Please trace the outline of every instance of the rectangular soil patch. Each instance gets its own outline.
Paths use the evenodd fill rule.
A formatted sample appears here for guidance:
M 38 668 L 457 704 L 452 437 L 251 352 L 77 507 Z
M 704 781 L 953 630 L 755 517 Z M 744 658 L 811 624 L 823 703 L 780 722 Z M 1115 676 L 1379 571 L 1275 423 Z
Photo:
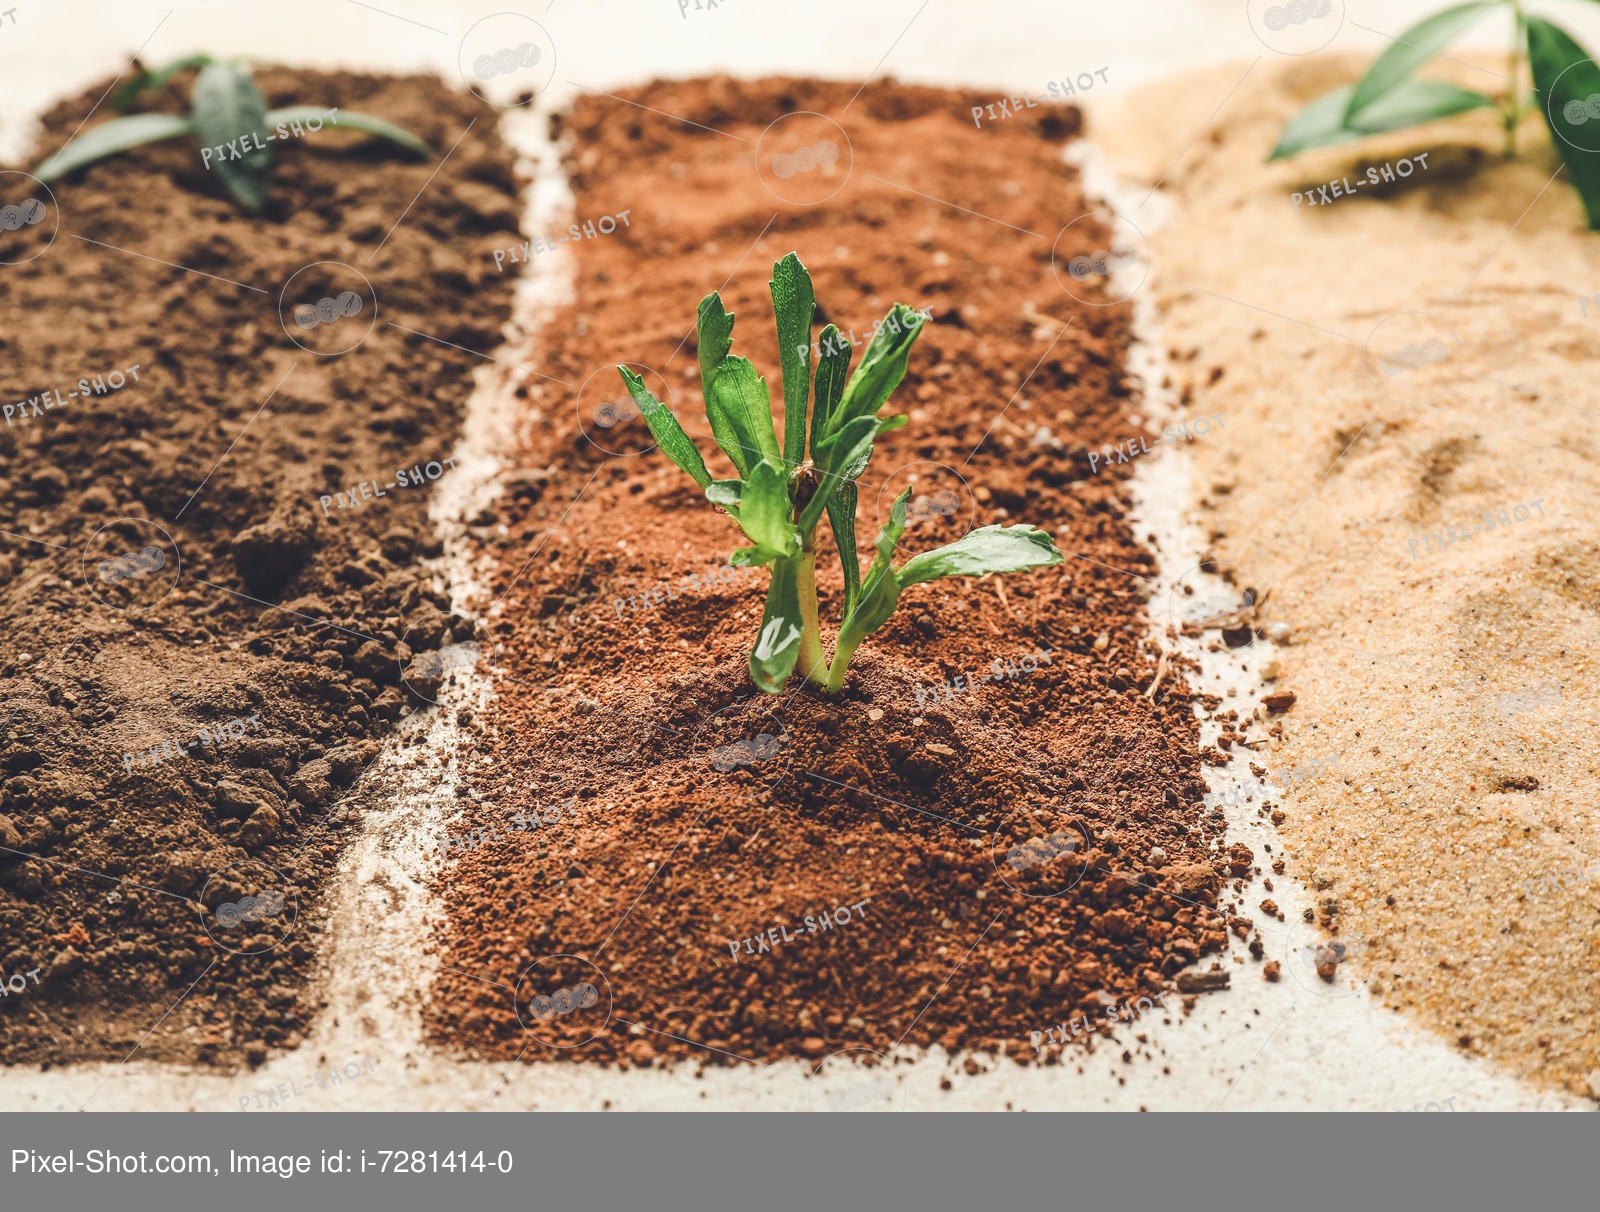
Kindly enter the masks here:
M 1029 1033 L 1170 988 L 1175 973 L 1226 943 L 1215 900 L 1223 877 L 1219 817 L 1204 817 L 1191 696 L 1169 670 L 1159 689 L 1142 585 L 1156 563 L 1130 532 L 1126 467 L 1091 476 L 1086 453 L 1133 433 L 1140 389 L 1127 370 L 1131 310 L 1086 286 L 1069 296 L 1051 269 L 1058 231 L 1095 208 L 1061 152 L 1080 129 L 1076 109 L 1043 107 L 982 131 L 969 121 L 979 95 L 882 83 L 864 89 L 810 81 L 713 78 L 584 99 L 562 120 L 578 228 L 539 235 L 572 259 L 575 298 L 549 318 L 524 357 L 525 439 L 495 522 L 479 531 L 492 570 L 489 633 L 511 677 L 475 727 L 484 764 L 438 891 L 450 910 L 428 1022 L 440 1044 L 487 1056 L 650 1064 L 664 1057 L 776 1059 L 903 1044 L 1035 1055 Z M 760 621 L 768 573 L 725 566 L 741 536 L 657 450 L 627 407 L 614 364 L 639 364 L 710 458 L 692 331 L 697 300 L 716 288 L 737 317 L 733 351 L 753 359 L 779 395 L 768 268 L 791 249 L 810 267 L 819 304 L 814 333 L 829 321 L 864 340 L 895 300 L 931 315 L 888 412 L 909 412 L 910 425 L 882 439 L 860 484 L 857 543 L 866 554 L 896 492 L 913 486 L 913 521 L 899 559 L 991 522 L 1031 522 L 1051 532 L 1068 558 L 1061 567 L 1001 578 L 947 580 L 910 589 L 891 622 L 859 650 L 843 694 L 757 695 L 745 660 Z M 824 640 L 832 646 L 843 588 L 828 539 L 820 561 Z M 1107 233 L 1091 216 L 1062 238 L 1056 256 L 1094 255 Z M 842 118 L 842 131 L 802 118 L 803 129 L 768 125 L 802 111 Z M 1039 861 L 1009 864 L 1020 845 Z M 628 217 L 603 234 L 599 216 Z
M 297 1042 L 319 1001 L 308 983 L 318 939 L 319 895 L 353 816 L 335 810 L 399 714 L 424 704 L 400 686 L 401 660 L 446 640 L 448 602 L 428 564 L 440 551 L 426 518 L 430 487 L 453 451 L 476 359 L 407 330 L 482 352 L 493 348 L 510 310 L 511 277 L 466 250 L 477 242 L 510 244 L 518 227 L 510 158 L 480 105 L 432 79 L 259 69 L 256 78 L 270 105 L 317 104 L 367 111 L 410 128 L 436 149 L 426 162 L 344 129 L 275 144 L 268 207 L 257 217 L 237 209 L 188 137 L 138 149 L 55 181 L 48 216 L 59 228 L 37 258 L 0 267 L 0 401 L 47 401 L 11 414 L 0 432 L 0 492 L 8 532 L 0 541 L 0 940 L 0 971 L 39 973 L 23 994 L 0 999 L 0 1061 L 16 1064 L 128 1057 L 228 1061 Z M 107 88 L 106 81 L 48 112 L 33 164 L 63 145 Z M 187 113 L 189 73 L 140 108 Z M 349 289 L 362 307 L 317 318 L 317 305 Z

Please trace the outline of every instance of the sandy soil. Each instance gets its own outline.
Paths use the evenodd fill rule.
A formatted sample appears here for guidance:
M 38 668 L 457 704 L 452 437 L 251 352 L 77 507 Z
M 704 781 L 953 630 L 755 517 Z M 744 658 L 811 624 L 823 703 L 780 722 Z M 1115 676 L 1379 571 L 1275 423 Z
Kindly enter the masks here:
M 1295 864 L 1335 915 L 1375 995 L 1415 1014 L 1462 1050 L 1501 1059 L 1519 1073 L 1599 1093 L 1600 815 L 1595 808 L 1597 719 L 1592 692 L 1600 619 L 1592 525 L 1600 490 L 1592 394 L 1583 380 L 1600 338 L 1579 302 L 1600 280 L 1590 234 L 1536 114 L 1521 128 L 1522 156 L 1504 161 L 1496 117 L 1479 115 L 1271 165 L 1263 162 L 1287 113 L 1360 72 L 1357 61 L 1323 57 L 1310 66 L 1258 65 L 1162 185 L 1175 214 L 1152 238 L 1153 281 L 1177 383 L 1197 414 L 1225 414 L 1226 425 L 1193 446 L 1215 553 L 1241 585 L 1271 592 L 1260 617 L 1293 628 L 1279 683 L 1299 695 L 1277 763 L 1331 772 L 1294 784 L 1284 828 Z M 1180 78 L 1139 93 L 1100 132 L 1118 167 L 1153 182 L 1173 155 L 1161 116 L 1183 95 L 1222 95 L 1238 77 L 1237 66 Z M 1313 207 L 1291 197 L 1423 153 L 1427 170 Z M 1460 83 L 1492 88 L 1497 82 L 1461 66 Z

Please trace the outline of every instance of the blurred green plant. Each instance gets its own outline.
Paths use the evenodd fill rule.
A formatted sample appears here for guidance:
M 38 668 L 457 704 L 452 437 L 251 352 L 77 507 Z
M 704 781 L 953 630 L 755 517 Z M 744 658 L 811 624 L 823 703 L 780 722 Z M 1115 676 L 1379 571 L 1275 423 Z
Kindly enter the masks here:
M 245 64 L 195 53 L 155 70 L 142 70 L 119 87 L 112 100 L 112 109 L 123 114 L 142 91 L 158 89 L 180 70 L 199 69 L 191 94 L 191 113 L 185 117 L 150 112 L 121 117 L 89 129 L 35 169 L 34 176 L 47 182 L 114 154 L 147 144 L 185 135 L 196 135 L 204 149 L 236 149 L 213 157 L 202 154 L 234 200 L 251 211 L 259 211 L 265 203 L 274 128 L 337 116 L 331 123 L 387 139 L 425 158 L 434 154 L 428 144 L 410 132 L 383 119 L 353 111 L 312 106 L 292 106 L 270 111 Z
M 1269 159 L 1278 160 L 1309 150 L 1399 130 L 1482 108 L 1498 108 L 1503 122 L 1505 155 L 1515 156 L 1516 125 L 1529 107 L 1540 109 L 1583 203 L 1590 229 L 1600 228 L 1600 69 L 1574 38 L 1554 23 L 1526 12 L 1522 0 L 1473 0 L 1437 12 L 1401 33 L 1355 85 L 1339 88 L 1313 101 L 1285 126 Z M 1513 21 L 1505 94 L 1493 96 L 1446 81 L 1414 78 L 1415 72 L 1491 11 L 1508 13 Z M 1531 73 L 1535 97 L 1523 94 L 1524 59 Z M 1575 137 L 1575 129 L 1593 122 L 1593 134 L 1586 139 Z M 1595 141 L 1597 150 L 1586 150 L 1584 141 Z

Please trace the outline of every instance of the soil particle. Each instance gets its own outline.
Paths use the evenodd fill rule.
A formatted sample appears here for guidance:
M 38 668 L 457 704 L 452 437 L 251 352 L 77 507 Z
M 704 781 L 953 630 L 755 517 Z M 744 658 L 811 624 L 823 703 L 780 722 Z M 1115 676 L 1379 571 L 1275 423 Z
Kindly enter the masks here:
M 1189 972 L 1178 975 L 1177 986 L 1180 992 L 1186 994 L 1193 994 L 1226 990 L 1230 983 L 1230 974 L 1224 971 L 1207 971 L 1205 972 Z

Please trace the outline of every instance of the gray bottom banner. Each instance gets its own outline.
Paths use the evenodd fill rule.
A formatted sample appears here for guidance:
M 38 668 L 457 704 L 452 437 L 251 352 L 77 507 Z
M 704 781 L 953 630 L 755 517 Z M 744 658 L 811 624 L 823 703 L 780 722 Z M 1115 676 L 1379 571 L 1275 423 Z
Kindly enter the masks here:
M 1144 1208 L 1163 1205 L 1238 1208 L 1320 1207 L 1593 1208 L 1594 1189 L 1585 1173 L 1597 1122 L 1586 1116 L 1227 1116 L 956 1115 L 918 1116 L 512 1114 L 407 1113 L 314 1113 L 270 1119 L 169 1114 L 0 1115 L 0 1142 L 8 1167 L 0 1177 L 0 1207 L 23 1210 L 254 1209 L 448 1209 L 685 1207 L 696 1210 L 912 1208 L 934 1210 L 1001 1207 Z

